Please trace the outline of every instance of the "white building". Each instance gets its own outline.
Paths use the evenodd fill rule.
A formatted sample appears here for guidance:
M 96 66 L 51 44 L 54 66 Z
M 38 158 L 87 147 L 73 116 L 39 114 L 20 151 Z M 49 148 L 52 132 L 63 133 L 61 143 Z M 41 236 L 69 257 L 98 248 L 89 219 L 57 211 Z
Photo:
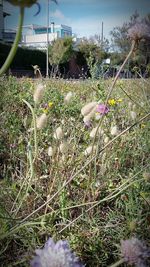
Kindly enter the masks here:
M 25 46 L 30 47 L 36 47 L 37 49 L 41 49 L 46 48 L 47 45 L 47 41 L 50 43 L 55 40 L 59 38 L 63 38 L 66 36 L 72 36 L 72 28 L 68 26 L 64 25 L 56 25 L 52 22 L 50 26 L 49 25 L 48 30 L 46 26 L 34 25 L 36 24 L 27 25 L 23 26 L 22 44 Z M 48 37 L 48 40 L 47 39 Z

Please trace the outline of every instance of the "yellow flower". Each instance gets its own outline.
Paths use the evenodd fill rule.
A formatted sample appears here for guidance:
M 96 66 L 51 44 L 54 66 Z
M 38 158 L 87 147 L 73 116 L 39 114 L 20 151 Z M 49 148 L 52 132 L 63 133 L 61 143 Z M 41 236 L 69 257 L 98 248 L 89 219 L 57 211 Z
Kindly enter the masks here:
M 122 98 L 120 98 L 116 100 L 118 101 L 116 102 L 120 102 L 119 103 L 123 101 Z
M 147 126 L 145 124 L 141 124 L 141 128 L 145 128 Z
M 54 104 L 53 102 L 49 102 L 48 104 L 49 108 L 52 108 Z
M 114 99 L 109 99 L 108 102 L 109 105 L 114 106 L 116 104 L 116 100 Z
M 49 110 L 47 109 L 49 108 L 44 108 L 46 109 L 42 109 L 43 113 L 47 114 Z

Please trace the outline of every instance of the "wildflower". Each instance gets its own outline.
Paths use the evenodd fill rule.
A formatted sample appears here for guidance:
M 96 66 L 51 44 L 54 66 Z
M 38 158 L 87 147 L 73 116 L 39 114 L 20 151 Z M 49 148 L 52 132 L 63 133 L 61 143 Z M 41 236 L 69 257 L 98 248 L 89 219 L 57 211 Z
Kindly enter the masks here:
M 74 94 L 71 92 L 69 92 L 65 97 L 64 99 L 64 103 L 68 104 L 71 100 Z
M 150 249 L 146 247 L 144 243 L 143 243 L 139 240 L 136 238 L 132 238 L 127 240 L 122 240 L 121 243 L 121 251 L 122 257 L 123 257 L 125 262 L 131 265 L 135 264 L 138 267 L 146 267 L 145 263 L 146 259 L 150 257 Z
M 112 106 L 116 105 L 116 100 L 114 99 L 109 99 L 108 102 L 108 104 Z
M 56 148 L 52 148 L 51 145 L 48 149 L 48 156 L 52 157 L 55 153 L 56 152 Z
M 98 112 L 103 115 L 107 114 L 109 111 L 108 107 L 104 104 L 98 104 L 97 109 L 96 108 L 97 112 Z
M 42 110 L 43 112 L 43 113 L 47 114 L 49 110 L 47 109 L 49 108 L 46 108 Z
M 103 132 L 102 128 L 101 130 L 100 127 L 96 126 L 98 127 L 93 128 L 91 132 L 90 133 L 90 137 L 93 138 L 94 138 L 96 134 L 99 135 L 97 134 L 102 134 Z
M 59 241 L 55 243 L 52 238 L 49 238 L 45 245 L 43 249 L 36 249 L 35 251 L 36 255 L 31 262 L 31 267 L 83 267 L 78 258 L 79 257 L 76 257 L 75 253 L 71 251 L 69 245 L 67 241 L 63 240 L 59 240 Z
M 136 112 L 132 111 L 130 111 L 130 116 L 132 120 L 135 120 L 137 115 Z
M 90 128 L 92 125 L 91 121 L 85 121 L 84 124 L 86 128 Z
M 60 144 L 59 148 L 61 153 L 63 154 L 67 154 L 68 150 L 69 150 L 69 146 L 67 142 L 64 142 Z
M 111 132 L 110 130 L 111 134 L 112 135 L 114 136 L 118 134 L 118 129 L 116 125 L 111 127 Z
M 44 112 L 40 117 L 38 117 L 36 121 L 37 129 L 41 129 L 45 127 L 47 123 L 47 116 Z
M 91 153 L 96 151 L 96 146 L 89 145 L 91 146 L 87 147 L 85 151 L 84 150 L 84 155 L 87 156 L 91 154 Z
M 39 85 L 38 83 L 34 92 L 33 98 L 35 103 L 38 104 L 41 100 L 43 96 L 45 90 L 45 86 L 41 83 L 39 83 Z
M 122 98 L 118 98 L 120 99 L 117 99 L 118 104 L 119 103 L 123 101 Z
M 132 40 L 137 41 L 135 42 L 142 40 L 140 39 L 145 39 L 150 38 L 150 29 L 146 23 L 141 21 L 142 22 L 136 22 L 128 31 L 128 37 Z
M 95 115 L 95 120 L 98 121 L 101 117 L 100 113 L 98 112 L 96 112 Z
M 53 102 L 49 102 L 48 105 L 49 108 L 52 108 L 54 104 Z
M 141 128 L 145 128 L 146 126 L 146 125 L 142 123 L 141 126 Z
M 62 139 L 64 135 L 64 134 L 61 127 L 58 127 L 55 132 L 54 134 L 54 138 L 60 140 L 58 139 Z
M 91 102 L 87 104 L 81 109 L 81 113 L 84 117 L 87 116 L 90 112 L 91 114 L 91 112 L 93 109 L 94 108 L 97 106 L 97 102 Z

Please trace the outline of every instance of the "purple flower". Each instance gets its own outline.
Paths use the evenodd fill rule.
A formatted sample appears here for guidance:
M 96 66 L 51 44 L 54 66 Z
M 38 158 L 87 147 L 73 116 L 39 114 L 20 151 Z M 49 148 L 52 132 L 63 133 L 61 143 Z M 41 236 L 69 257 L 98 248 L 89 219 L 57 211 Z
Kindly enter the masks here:
M 92 125 L 91 121 L 88 121 L 84 122 L 85 129 L 86 128 L 91 128 Z
M 55 243 L 52 238 L 49 238 L 45 244 L 44 248 L 42 249 L 36 249 L 36 255 L 31 262 L 31 267 L 83 267 L 79 260 L 76 256 L 70 249 L 68 242 L 64 240 L 59 240 L 59 241 Z
M 138 267 L 146 267 L 146 258 L 147 260 L 150 256 L 150 249 L 145 246 L 145 244 L 136 238 L 132 238 L 127 240 L 122 240 L 121 243 L 121 252 L 122 256 L 124 259 L 124 261 L 131 265 L 135 264 Z
M 96 111 L 101 114 L 104 115 L 108 113 L 109 112 L 109 108 L 104 104 L 98 104 Z

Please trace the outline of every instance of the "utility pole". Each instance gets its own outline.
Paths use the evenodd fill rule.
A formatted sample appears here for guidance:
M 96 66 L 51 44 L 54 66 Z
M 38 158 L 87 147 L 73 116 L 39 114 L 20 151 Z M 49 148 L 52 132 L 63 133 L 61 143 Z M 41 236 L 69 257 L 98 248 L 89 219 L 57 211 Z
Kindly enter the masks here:
M 48 79 L 49 75 L 49 55 L 48 51 L 49 43 L 49 0 L 47 0 L 47 44 L 46 59 L 46 76 Z
M 103 49 L 103 31 L 104 25 L 102 21 L 101 35 L 101 46 Z

